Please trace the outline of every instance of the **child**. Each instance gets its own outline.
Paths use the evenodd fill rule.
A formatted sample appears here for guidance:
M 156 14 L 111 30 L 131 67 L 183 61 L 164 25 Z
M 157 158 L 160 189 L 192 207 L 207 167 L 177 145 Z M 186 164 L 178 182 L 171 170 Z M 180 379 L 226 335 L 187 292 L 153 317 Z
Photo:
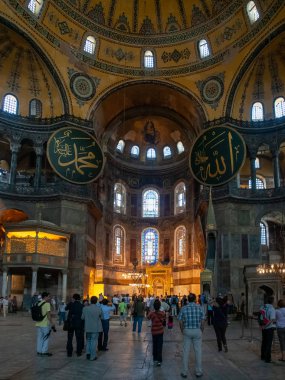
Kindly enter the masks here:
M 158 299 L 156 299 L 153 304 L 154 310 L 148 314 L 148 319 L 152 321 L 151 331 L 152 335 L 153 347 L 153 361 L 154 365 L 159 366 L 161 366 L 162 358 L 163 335 L 164 331 L 164 325 L 166 316 L 164 311 L 160 311 L 161 303 Z
M 171 315 L 169 315 L 168 320 L 168 324 L 167 322 L 168 329 L 173 329 L 173 316 Z

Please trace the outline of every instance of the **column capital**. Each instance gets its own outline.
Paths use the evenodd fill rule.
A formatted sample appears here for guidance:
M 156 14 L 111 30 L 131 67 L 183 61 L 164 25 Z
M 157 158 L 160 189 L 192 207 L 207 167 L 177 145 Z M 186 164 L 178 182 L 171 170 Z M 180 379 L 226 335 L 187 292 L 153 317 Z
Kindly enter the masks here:
M 12 152 L 13 153 L 18 153 L 19 150 L 21 146 L 21 144 L 17 142 L 11 142 L 10 145 L 10 149 Z
M 39 146 L 34 146 L 34 150 L 37 156 L 42 156 L 44 152 L 43 146 L 41 145 Z
M 38 266 L 33 266 L 31 267 L 33 272 L 37 272 L 39 268 Z
M 67 275 L 68 273 L 68 269 L 62 269 L 61 271 L 62 275 Z

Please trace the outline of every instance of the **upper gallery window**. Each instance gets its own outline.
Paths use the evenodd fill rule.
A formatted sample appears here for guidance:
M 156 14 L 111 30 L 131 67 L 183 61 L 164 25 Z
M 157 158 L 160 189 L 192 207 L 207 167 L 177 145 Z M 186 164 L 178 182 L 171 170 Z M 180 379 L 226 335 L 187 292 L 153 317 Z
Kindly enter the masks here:
M 156 229 L 152 228 L 146 228 L 142 233 L 142 262 L 145 263 L 150 264 L 154 264 L 157 262 L 158 258 L 159 236 L 158 232 Z
M 42 113 L 42 104 L 40 100 L 36 99 L 32 99 L 30 102 L 29 112 L 29 116 L 34 117 L 41 117 Z
M 175 205 L 174 212 L 175 216 L 177 214 L 185 211 L 186 203 L 186 188 L 184 183 L 182 182 L 180 182 L 175 188 Z
M 255 121 L 262 121 L 264 117 L 263 107 L 262 103 L 258 102 L 257 102 L 253 104 L 252 109 L 252 120 Z
M 164 158 L 170 158 L 171 156 L 171 150 L 169 146 L 165 146 L 163 149 L 163 154 Z
M 114 227 L 114 250 L 113 255 L 114 261 L 123 261 L 124 256 L 125 238 L 125 232 L 123 228 L 120 226 L 118 225 Z
M 159 195 L 157 191 L 152 189 L 148 189 L 143 192 L 142 200 L 143 206 L 142 216 L 145 217 L 158 217 L 159 215 Z
M 266 227 L 265 224 L 261 222 L 260 225 L 260 243 L 263 245 L 267 245 Z
M 135 145 L 133 147 L 132 145 L 131 152 L 131 156 L 136 157 L 140 156 L 139 155 L 139 151 L 140 152 L 139 146 Z
M 255 167 L 256 169 L 260 169 L 260 161 L 258 157 L 255 159 Z
M 247 12 L 250 22 L 252 23 L 256 22 L 259 18 L 260 17 L 259 14 L 258 10 L 254 1 L 249 1 L 247 5 Z
M 116 150 L 122 153 L 123 153 L 125 145 L 125 142 L 123 140 L 119 140 L 119 141 L 116 147 Z
M 198 44 L 200 57 L 202 59 L 208 57 L 210 54 L 209 45 L 208 47 L 208 42 L 204 39 L 202 40 L 200 40 Z
M 186 247 L 186 228 L 183 226 L 179 226 L 175 231 L 175 247 L 176 257 L 177 261 L 182 261 L 180 260 L 185 259 Z
M 3 111 L 13 114 L 17 114 L 18 108 L 18 102 L 16 97 L 10 94 L 6 95 L 5 94 L 3 105 Z
M 147 159 L 155 159 L 156 157 L 156 152 L 154 148 L 151 148 L 147 149 L 146 155 Z
M 148 50 L 144 52 L 144 67 L 147 68 L 154 68 L 154 56 L 152 51 Z
M 275 100 L 274 105 L 275 117 L 278 118 L 285 116 L 285 102 L 283 97 L 280 97 Z
M 180 140 L 177 144 L 177 149 L 179 154 L 183 153 L 185 149 L 184 150 L 184 146 L 182 142 Z
M 84 47 L 84 51 L 90 54 L 94 54 L 95 53 L 96 41 L 94 37 L 92 36 L 88 36 L 85 41 Z
M 256 180 L 256 189 L 265 189 L 265 184 L 263 180 L 263 179 L 257 177 Z M 253 188 L 252 187 L 252 181 L 250 178 L 249 183 L 249 189 Z
M 118 213 L 125 214 L 126 212 L 126 190 L 124 185 L 120 183 L 116 183 L 114 187 L 114 211 Z
M 30 11 L 36 15 L 38 15 L 41 9 L 43 4 L 43 0 L 30 0 L 28 4 L 28 8 Z

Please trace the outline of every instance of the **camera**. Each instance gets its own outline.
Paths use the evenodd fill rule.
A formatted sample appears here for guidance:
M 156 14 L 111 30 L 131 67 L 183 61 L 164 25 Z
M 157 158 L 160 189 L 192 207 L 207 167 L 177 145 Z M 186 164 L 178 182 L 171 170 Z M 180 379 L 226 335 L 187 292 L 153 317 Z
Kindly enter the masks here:
M 57 331 L 54 325 L 53 327 L 52 325 L 51 330 L 52 328 L 53 332 L 56 332 Z

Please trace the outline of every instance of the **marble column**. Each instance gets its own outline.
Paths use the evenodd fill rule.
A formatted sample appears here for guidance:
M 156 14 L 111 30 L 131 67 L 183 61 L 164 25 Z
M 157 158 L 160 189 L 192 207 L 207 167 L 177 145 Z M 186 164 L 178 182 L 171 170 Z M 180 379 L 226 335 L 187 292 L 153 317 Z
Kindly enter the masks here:
M 43 151 L 43 147 L 41 146 L 37 147 L 35 147 L 36 157 L 36 166 L 35 171 L 34 186 L 35 190 L 38 190 L 40 186 L 41 179 L 42 161 Z
M 12 152 L 11 160 L 10 165 L 10 187 L 14 187 L 16 182 L 17 168 L 17 160 L 18 152 L 20 148 L 20 144 L 16 143 L 11 143 L 10 145 L 10 149 Z
M 256 172 L 255 161 L 256 157 L 255 155 L 253 156 L 254 155 L 250 156 L 250 160 L 251 176 L 251 186 L 252 190 L 256 190 Z
M 4 269 L 3 267 L 3 273 L 2 288 L 2 295 L 3 297 L 7 296 L 8 279 L 7 274 L 7 269 Z
M 62 275 L 60 271 L 58 273 L 58 281 L 57 296 L 59 303 L 62 299 Z
M 7 275 L 7 295 L 9 296 L 11 294 L 12 282 L 12 275 L 13 274 L 9 273 Z
M 67 271 L 62 271 L 62 299 L 65 303 L 66 302 L 67 290 Z
M 32 297 L 36 292 L 37 294 L 37 273 L 38 269 L 37 267 L 33 267 L 32 270 L 32 284 L 31 293 Z
M 274 184 L 275 188 L 279 188 L 280 186 L 280 171 L 279 156 L 279 152 L 278 150 L 274 150 L 276 151 L 272 152 L 273 161 L 274 171 Z

